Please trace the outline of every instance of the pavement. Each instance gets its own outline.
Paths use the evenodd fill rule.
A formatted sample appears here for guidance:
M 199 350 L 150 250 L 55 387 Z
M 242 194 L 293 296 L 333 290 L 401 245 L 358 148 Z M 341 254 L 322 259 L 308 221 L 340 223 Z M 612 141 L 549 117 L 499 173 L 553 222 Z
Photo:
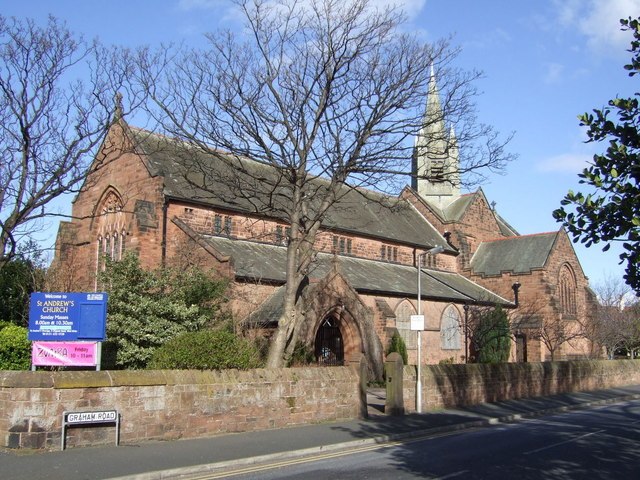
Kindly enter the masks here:
M 364 446 L 476 428 L 576 409 L 640 399 L 640 385 L 625 387 L 489 403 L 466 407 L 393 417 L 384 415 L 384 390 L 372 390 L 368 392 L 369 418 L 254 432 L 220 435 L 207 438 L 78 448 L 70 448 L 64 451 L 33 451 L 0 449 L 0 477 L 4 480 L 48 480 L 111 479 L 152 480 L 186 478 L 190 476 L 203 475 L 233 467 L 247 466 Z

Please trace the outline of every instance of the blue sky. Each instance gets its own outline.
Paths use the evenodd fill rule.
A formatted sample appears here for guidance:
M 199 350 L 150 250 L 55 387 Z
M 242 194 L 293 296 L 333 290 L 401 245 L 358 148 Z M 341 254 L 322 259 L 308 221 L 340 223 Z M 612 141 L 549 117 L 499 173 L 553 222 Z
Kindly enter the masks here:
M 604 151 L 605 144 L 584 144 L 586 136 L 577 119 L 579 114 L 604 106 L 613 96 L 631 96 L 639 88 L 623 69 L 630 57 L 628 51 L 632 34 L 620 32 L 618 19 L 640 15 L 640 0 L 407 0 L 402 2 L 409 18 L 407 28 L 419 32 L 427 41 L 454 35 L 453 44 L 462 46 L 462 53 L 456 62 L 459 67 L 484 71 L 484 78 L 476 84 L 483 93 L 478 101 L 480 121 L 491 124 L 503 134 L 516 133 L 508 149 L 520 157 L 509 165 L 505 174 L 492 176 L 482 187 L 490 202 L 495 200 L 497 211 L 522 234 L 556 231 L 560 228 L 551 215 L 568 189 L 580 190 L 577 175 L 594 153 Z M 66 21 L 72 30 L 89 38 L 98 37 L 104 42 L 134 46 L 183 41 L 190 45 L 202 41 L 202 33 L 234 24 L 235 19 L 228 2 L 221 0 L 112 0 L 108 2 L 71 0 L 0 0 L 0 12 L 6 16 L 30 17 L 42 22 L 49 13 Z M 592 286 L 623 275 L 623 266 L 618 264 L 618 248 L 604 254 L 598 246 L 586 249 L 576 244 L 576 250 Z

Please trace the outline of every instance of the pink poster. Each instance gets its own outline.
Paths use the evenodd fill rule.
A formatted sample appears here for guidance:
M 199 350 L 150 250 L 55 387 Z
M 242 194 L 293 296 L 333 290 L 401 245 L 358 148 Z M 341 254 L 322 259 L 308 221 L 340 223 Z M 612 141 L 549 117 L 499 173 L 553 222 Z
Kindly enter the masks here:
M 97 342 L 50 342 L 34 341 L 32 344 L 32 366 L 97 366 Z

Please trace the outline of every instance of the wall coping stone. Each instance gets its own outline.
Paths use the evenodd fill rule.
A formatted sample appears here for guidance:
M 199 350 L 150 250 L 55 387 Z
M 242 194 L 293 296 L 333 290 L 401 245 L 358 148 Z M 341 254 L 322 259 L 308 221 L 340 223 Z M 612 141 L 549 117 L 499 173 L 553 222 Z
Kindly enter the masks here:
M 279 382 L 288 381 L 292 383 L 308 379 L 328 381 L 347 380 L 359 377 L 356 367 L 313 367 L 313 373 L 309 368 L 301 367 L 292 368 L 241 370 L 117 370 L 91 371 L 12 371 L 0 370 L 0 387 L 9 388 L 48 388 L 61 389 L 139 386 L 183 385 L 196 384 L 225 384 Z

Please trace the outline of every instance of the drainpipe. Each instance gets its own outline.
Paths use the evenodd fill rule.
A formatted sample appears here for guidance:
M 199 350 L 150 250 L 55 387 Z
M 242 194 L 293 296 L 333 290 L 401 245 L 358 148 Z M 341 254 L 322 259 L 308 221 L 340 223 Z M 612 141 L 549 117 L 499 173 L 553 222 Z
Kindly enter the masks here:
M 512 285 L 512 289 L 514 292 L 514 299 L 515 307 L 518 308 L 519 304 L 519 290 L 521 286 L 521 284 L 517 281 Z
M 168 202 L 165 196 L 163 201 L 162 212 L 162 228 L 161 251 L 161 263 L 162 267 L 166 267 L 166 257 L 167 243 L 166 245 L 167 237 L 167 228 L 168 206 Z

